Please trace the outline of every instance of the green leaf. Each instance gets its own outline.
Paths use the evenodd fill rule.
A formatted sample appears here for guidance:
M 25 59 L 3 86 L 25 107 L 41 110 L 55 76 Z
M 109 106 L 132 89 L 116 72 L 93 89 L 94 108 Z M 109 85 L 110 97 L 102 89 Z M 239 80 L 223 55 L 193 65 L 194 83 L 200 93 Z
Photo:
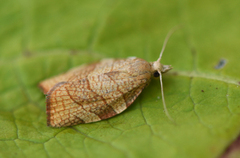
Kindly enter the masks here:
M 0 157 L 165 157 L 174 158 L 197 157 L 217 157 L 223 154 L 225 150 L 238 135 L 240 130 L 240 73 L 239 54 L 240 20 L 240 1 L 235 0 L 225 1 L 189 1 L 185 0 L 179 1 L 139 1 L 135 0 L 129 1 L 69 1 L 45 0 L 39 1 L 21 0 L 17 1 L 9 0 L 0 2 L 0 125 Z M 149 61 L 155 61 L 158 57 L 166 34 L 173 26 L 181 24 L 182 28 L 175 32 L 170 39 L 163 55 L 162 63 L 172 65 L 174 69 L 164 75 L 163 80 L 166 103 L 170 114 L 177 124 L 172 123 L 166 116 L 163 110 L 159 80 L 153 80 L 132 105 L 121 114 L 103 121 L 63 128 L 46 127 L 45 97 L 38 87 L 40 81 L 66 71 L 75 66 L 96 61 L 105 58 L 125 58 L 129 56 L 136 56 Z M 215 69 L 221 59 L 227 63 L 221 68 Z

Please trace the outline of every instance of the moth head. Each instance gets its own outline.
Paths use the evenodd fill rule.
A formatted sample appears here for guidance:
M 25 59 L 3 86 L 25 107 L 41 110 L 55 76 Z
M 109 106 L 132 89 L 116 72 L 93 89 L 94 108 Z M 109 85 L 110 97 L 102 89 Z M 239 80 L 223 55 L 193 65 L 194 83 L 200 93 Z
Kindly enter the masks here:
M 154 78 L 155 77 L 159 77 L 159 74 L 162 73 L 168 72 L 168 71 L 172 69 L 172 66 L 170 65 L 164 65 L 157 61 L 156 61 L 152 63 L 152 69 Z
M 166 72 L 172 69 L 172 66 L 170 65 L 164 65 L 160 63 L 161 59 L 167 43 L 170 37 L 173 33 L 174 32 L 178 29 L 179 29 L 180 26 L 176 26 L 170 30 L 166 37 L 164 41 L 163 46 L 158 59 L 157 60 L 157 61 L 151 63 L 152 67 L 153 75 L 155 77 L 159 77 L 161 74 Z

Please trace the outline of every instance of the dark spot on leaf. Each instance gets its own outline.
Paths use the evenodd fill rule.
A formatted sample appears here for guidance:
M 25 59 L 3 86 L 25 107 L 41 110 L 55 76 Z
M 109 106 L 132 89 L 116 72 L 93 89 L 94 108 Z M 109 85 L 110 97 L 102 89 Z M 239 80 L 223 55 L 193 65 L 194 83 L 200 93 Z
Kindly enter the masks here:
M 237 83 L 240 85 L 240 82 Z
M 32 55 L 30 51 L 26 50 L 23 52 L 23 55 L 26 57 L 30 57 Z
M 70 53 L 72 55 L 76 55 L 77 54 L 77 50 L 71 50 Z
M 216 89 L 218 89 L 217 87 Z
M 201 92 L 204 92 L 204 90 L 201 90 Z
M 215 69 L 221 69 L 222 68 L 226 65 L 227 61 L 228 60 L 222 59 L 221 59 L 217 65 L 216 64 Z
M 195 48 L 191 48 L 191 52 L 193 56 L 194 55 L 195 56 L 197 51 L 196 50 Z
M 179 74 L 176 72 L 171 73 L 175 76 L 177 76 Z

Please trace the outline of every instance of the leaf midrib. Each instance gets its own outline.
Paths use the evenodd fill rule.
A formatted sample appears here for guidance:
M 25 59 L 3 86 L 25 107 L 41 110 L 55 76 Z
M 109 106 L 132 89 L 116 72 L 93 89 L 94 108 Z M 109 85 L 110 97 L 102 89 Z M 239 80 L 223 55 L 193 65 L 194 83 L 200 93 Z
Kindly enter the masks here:
M 170 76 L 179 76 L 190 77 L 199 78 L 215 80 L 223 82 L 229 84 L 233 84 L 239 86 L 240 86 L 239 81 L 239 80 L 234 79 L 231 77 L 227 76 L 223 76 L 210 73 L 197 72 L 193 71 L 172 71 L 163 75 Z

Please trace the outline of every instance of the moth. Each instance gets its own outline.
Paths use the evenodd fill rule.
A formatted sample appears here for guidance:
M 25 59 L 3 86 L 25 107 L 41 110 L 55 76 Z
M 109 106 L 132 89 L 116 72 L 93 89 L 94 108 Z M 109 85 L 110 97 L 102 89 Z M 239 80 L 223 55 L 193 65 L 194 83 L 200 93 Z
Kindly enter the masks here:
M 168 118 L 172 120 L 167 110 L 164 97 L 162 79 L 162 74 L 172 69 L 171 65 L 164 65 L 160 63 L 162 55 L 168 40 L 171 35 L 176 29 L 172 29 L 167 35 L 158 59 L 154 62 L 148 62 L 140 58 L 132 57 L 125 59 L 105 59 L 99 62 L 74 68 L 65 73 L 43 81 L 39 85 L 40 87 L 46 95 L 46 103 L 47 125 L 54 127 L 61 127 L 77 125 L 77 124 L 95 122 L 112 117 L 122 112 L 130 106 L 143 90 L 150 82 L 152 77 L 159 77 L 160 79 L 161 91 L 164 110 Z

